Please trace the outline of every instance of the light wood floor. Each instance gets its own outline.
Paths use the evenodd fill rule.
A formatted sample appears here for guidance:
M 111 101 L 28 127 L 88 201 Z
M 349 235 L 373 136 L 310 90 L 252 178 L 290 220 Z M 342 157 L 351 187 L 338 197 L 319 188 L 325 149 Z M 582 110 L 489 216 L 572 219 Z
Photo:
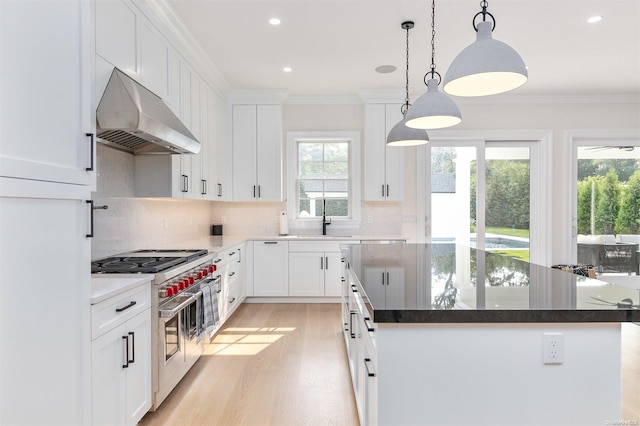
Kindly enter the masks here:
M 358 425 L 357 416 L 341 329 L 340 304 L 243 304 L 217 335 L 205 353 L 154 414 L 149 412 L 140 423 L 146 425 Z
M 149 413 L 141 420 L 141 425 L 220 425 L 224 426 L 247 425 L 357 425 L 358 421 L 341 331 L 340 304 L 243 304 L 217 335 L 202 357 L 155 413 Z M 640 325 L 622 324 L 622 419 L 640 426 Z

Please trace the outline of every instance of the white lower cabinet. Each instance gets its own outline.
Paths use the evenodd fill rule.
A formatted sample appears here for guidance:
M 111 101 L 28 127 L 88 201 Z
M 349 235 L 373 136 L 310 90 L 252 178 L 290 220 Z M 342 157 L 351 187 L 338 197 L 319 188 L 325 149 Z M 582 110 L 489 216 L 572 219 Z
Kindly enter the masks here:
M 289 296 L 288 268 L 289 258 L 287 241 L 253 241 L 253 296 Z
M 242 302 L 246 296 L 244 273 L 244 258 L 245 244 L 244 243 L 231 247 L 220 252 L 213 261 L 217 271 L 213 274 L 219 275 L 221 279 L 221 290 L 218 301 L 220 317 L 221 321 L 220 325 L 233 314 L 233 313 Z
M 342 271 L 340 246 L 343 242 L 296 241 L 289 243 L 289 296 L 307 297 L 316 296 L 339 297 L 341 293 L 341 285 Z
M 143 289 L 138 288 L 113 297 L 92 306 L 92 327 L 94 331 L 92 346 L 92 425 L 135 425 L 151 407 L 152 402 L 151 379 L 151 335 L 150 282 L 146 282 Z M 108 324 L 109 328 L 103 325 Z

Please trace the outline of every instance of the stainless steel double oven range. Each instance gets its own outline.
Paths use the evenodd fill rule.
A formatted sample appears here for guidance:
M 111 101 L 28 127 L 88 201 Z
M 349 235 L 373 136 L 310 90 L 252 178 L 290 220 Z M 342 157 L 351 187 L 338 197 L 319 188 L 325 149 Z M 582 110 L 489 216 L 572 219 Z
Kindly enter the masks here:
M 92 261 L 92 273 L 141 273 L 154 274 L 152 294 L 152 363 L 153 411 L 157 408 L 203 353 L 207 338 L 198 343 L 197 332 L 201 326 L 196 307 L 198 298 L 203 294 L 200 289 L 202 285 L 212 285 L 213 290 L 219 292 L 221 276 L 216 273 L 216 266 L 213 262 L 215 255 L 207 250 L 140 250 Z

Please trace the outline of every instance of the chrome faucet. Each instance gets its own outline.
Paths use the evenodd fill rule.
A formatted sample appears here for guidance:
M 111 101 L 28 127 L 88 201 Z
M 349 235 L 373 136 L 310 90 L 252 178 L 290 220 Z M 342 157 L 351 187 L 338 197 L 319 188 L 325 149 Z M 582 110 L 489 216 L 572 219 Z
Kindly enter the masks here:
M 323 207 L 322 226 L 322 235 L 327 235 L 326 232 L 326 227 L 329 225 L 331 225 L 331 218 L 327 223 L 326 216 L 326 201 L 327 200 L 323 199 Z

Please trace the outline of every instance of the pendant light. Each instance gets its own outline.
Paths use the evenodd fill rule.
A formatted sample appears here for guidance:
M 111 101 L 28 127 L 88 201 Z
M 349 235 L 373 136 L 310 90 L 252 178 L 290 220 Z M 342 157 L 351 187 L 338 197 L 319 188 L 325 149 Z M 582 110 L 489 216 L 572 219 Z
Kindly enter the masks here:
M 390 146 L 414 146 L 429 143 L 428 133 L 424 130 L 407 127 L 405 123 L 407 115 L 406 115 L 410 105 L 409 100 L 409 29 L 414 27 L 414 21 L 406 21 L 401 24 L 401 28 L 406 30 L 406 68 L 405 103 L 401 106 L 401 111 L 403 115 L 403 119 L 394 126 L 388 134 L 386 143 Z
M 458 107 L 452 99 L 447 95 L 438 90 L 441 78 L 440 74 L 436 71 L 435 58 L 435 0 L 432 0 L 431 24 L 432 28 L 431 48 L 432 52 L 431 59 L 431 71 L 425 75 L 424 81 L 427 86 L 427 92 L 418 98 L 406 116 L 406 126 L 419 129 L 436 129 L 448 127 L 458 124 L 462 121 L 462 115 Z M 431 73 L 431 77 L 427 82 L 427 76 Z
M 451 95 L 469 97 L 490 95 L 506 92 L 517 88 L 525 84 L 528 78 L 528 72 L 524 62 L 518 53 L 507 44 L 492 38 L 492 33 L 495 28 L 495 18 L 491 13 L 487 12 L 488 2 L 483 0 L 480 4 L 483 10 L 475 15 L 472 22 L 473 26 L 477 33 L 476 41 L 459 53 L 450 66 L 444 80 L 444 90 Z M 476 18 L 482 14 L 482 21 L 476 26 Z M 487 16 L 491 17 L 491 21 L 487 21 Z

